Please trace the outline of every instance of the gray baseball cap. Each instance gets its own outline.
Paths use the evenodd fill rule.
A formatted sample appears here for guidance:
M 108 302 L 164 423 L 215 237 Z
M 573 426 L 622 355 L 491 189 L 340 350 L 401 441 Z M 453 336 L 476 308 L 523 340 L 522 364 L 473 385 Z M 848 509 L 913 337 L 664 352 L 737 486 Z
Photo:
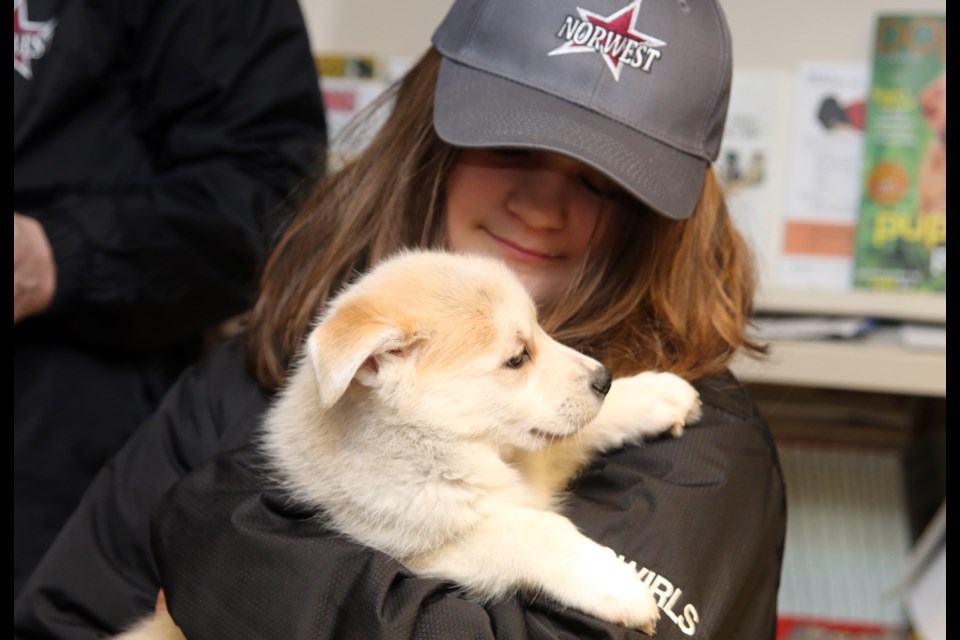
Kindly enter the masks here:
M 718 156 L 728 104 L 732 65 L 730 35 L 724 16 L 716 0 L 456 0 L 433 37 L 433 44 L 443 57 L 436 90 L 434 120 L 438 136 L 452 145 L 464 147 L 516 147 L 545 149 L 573 157 L 603 172 L 644 203 L 669 218 L 684 219 L 691 214 L 699 198 L 707 166 Z

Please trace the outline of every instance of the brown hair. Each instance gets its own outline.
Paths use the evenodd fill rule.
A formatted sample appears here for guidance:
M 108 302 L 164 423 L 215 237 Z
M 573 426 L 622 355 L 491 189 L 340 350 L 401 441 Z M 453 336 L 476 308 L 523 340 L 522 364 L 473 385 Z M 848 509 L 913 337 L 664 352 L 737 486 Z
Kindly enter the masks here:
M 390 116 L 361 154 L 332 176 L 319 181 L 284 231 L 266 265 L 247 331 L 247 357 L 260 383 L 270 389 L 282 384 L 288 365 L 319 310 L 346 282 L 401 248 L 436 246 L 442 238 L 444 187 L 459 152 L 436 136 L 432 122 L 433 97 L 440 57 L 432 48 L 374 108 L 382 109 L 392 101 Z M 540 311 L 544 327 L 559 340 L 595 355 L 620 376 L 646 369 L 669 370 L 691 379 L 722 370 L 739 348 L 763 351 L 743 334 L 751 306 L 754 281 L 749 252 L 731 222 L 712 171 L 708 170 L 701 198 L 693 215 L 684 222 L 670 221 L 633 202 L 630 210 L 614 217 L 606 250 L 593 256 L 561 298 Z

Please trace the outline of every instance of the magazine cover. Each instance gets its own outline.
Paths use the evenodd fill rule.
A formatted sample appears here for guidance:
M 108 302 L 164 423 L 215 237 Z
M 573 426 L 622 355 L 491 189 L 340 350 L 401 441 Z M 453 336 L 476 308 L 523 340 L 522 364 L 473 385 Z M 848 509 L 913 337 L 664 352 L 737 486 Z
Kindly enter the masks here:
M 861 206 L 857 229 L 855 259 L 855 286 L 874 289 L 910 289 L 946 292 L 946 226 L 945 119 L 946 113 L 945 54 L 946 50 L 945 15 L 892 15 L 880 17 L 877 24 L 871 88 L 868 96 Z

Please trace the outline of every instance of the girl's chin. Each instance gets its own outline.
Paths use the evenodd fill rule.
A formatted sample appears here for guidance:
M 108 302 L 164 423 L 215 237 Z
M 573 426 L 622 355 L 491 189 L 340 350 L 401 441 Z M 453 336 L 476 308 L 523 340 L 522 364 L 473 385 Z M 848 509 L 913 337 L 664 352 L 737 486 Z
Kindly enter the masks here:
M 543 269 L 532 268 L 528 265 L 515 265 L 508 261 L 506 262 L 518 277 L 531 297 L 540 305 L 550 301 L 557 297 L 558 293 L 562 288 L 558 283 L 554 282 L 556 275 L 552 274 L 546 274 Z

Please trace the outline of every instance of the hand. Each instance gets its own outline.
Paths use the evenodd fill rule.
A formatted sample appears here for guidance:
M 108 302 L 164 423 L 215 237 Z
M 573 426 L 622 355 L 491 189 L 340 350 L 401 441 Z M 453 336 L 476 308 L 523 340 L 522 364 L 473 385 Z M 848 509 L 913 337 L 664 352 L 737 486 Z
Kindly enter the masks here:
M 42 225 L 34 218 L 14 212 L 14 325 L 28 317 L 42 313 L 49 307 L 53 300 L 56 287 L 56 268 L 51 247 Z
M 167 605 L 164 592 L 162 589 L 158 593 L 155 608 L 155 613 L 160 614 L 167 613 Z

